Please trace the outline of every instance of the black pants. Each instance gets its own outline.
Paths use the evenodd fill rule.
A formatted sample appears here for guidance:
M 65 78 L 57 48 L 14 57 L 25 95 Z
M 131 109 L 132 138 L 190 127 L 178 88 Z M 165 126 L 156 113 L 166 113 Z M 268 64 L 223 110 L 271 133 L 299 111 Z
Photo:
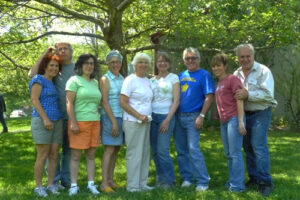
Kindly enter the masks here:
M 8 130 L 4 117 L 3 112 L 0 112 L 0 120 L 3 127 L 3 132 L 7 132 Z

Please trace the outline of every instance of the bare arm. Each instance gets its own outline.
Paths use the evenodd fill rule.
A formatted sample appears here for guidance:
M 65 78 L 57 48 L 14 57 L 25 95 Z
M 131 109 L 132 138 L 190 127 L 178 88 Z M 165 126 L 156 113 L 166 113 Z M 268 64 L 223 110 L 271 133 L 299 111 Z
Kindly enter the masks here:
M 42 60 L 45 56 L 46 55 L 50 53 L 53 53 L 55 49 L 54 47 L 49 47 L 40 57 L 35 64 L 29 71 L 28 73 L 28 77 L 31 78 L 35 76 L 38 72 L 38 68 Z
M 70 123 L 72 132 L 76 134 L 79 133 L 79 128 L 77 124 L 74 108 L 74 102 L 76 95 L 76 93 L 71 91 L 66 91 L 66 103 L 67 111 L 69 118 Z
M 100 89 L 102 96 L 102 105 L 106 113 L 106 114 L 109 118 L 112 123 L 112 136 L 113 136 L 117 137 L 119 134 L 119 130 L 117 121 L 114 115 L 113 114 L 112 110 L 109 104 L 109 91 L 110 85 L 109 81 L 106 77 L 102 77 L 99 83 L 100 83 Z
M 196 118 L 195 123 L 195 128 L 198 129 L 202 128 L 204 120 L 204 119 L 205 118 L 201 117 L 201 114 L 207 115 L 206 114 L 210 107 L 213 101 L 214 94 L 207 94 L 205 97 L 205 99 L 200 115 Z
M 50 130 L 54 129 L 53 128 L 53 124 L 50 119 L 49 119 L 40 102 L 40 100 L 39 100 L 42 88 L 42 86 L 40 84 L 36 83 L 32 85 L 31 92 L 31 100 L 34 107 L 43 120 L 44 125 L 45 129 Z
M 237 100 L 237 104 L 238 118 L 238 129 L 240 134 L 242 135 L 246 135 L 247 131 L 246 131 L 243 119 L 244 117 L 244 104 L 243 100 Z
M 163 133 L 167 132 L 168 130 L 170 120 L 171 120 L 175 113 L 179 105 L 180 99 L 180 87 L 178 82 L 173 84 L 173 101 L 169 112 L 166 118 L 162 123 L 160 128 L 160 132 Z
M 129 105 L 129 97 L 125 95 L 121 94 L 120 97 L 120 106 L 122 107 L 124 111 L 133 116 L 137 119 L 142 121 L 143 122 L 148 122 L 148 117 L 145 115 L 143 115 L 138 112 L 133 108 Z

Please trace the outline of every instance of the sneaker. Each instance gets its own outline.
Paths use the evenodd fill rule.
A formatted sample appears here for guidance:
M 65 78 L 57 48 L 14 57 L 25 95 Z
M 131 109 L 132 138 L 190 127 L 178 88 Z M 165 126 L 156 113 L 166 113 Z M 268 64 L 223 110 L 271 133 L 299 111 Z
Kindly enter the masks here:
M 63 190 L 67 188 L 62 185 L 63 184 L 58 183 L 53 184 L 56 186 L 58 190 Z
M 191 182 L 187 181 L 183 181 L 183 184 L 182 182 L 181 187 L 189 187 L 193 184 Z
M 196 185 L 196 191 L 199 192 L 208 190 L 209 187 L 207 186 L 198 185 L 197 187 Z
M 271 183 L 269 184 L 259 184 L 258 192 L 263 196 L 265 197 L 269 196 L 271 192 L 273 189 L 273 184 Z
M 79 191 L 79 187 L 77 186 L 72 186 L 74 187 L 70 187 L 69 192 L 69 196 L 72 196 L 78 193 Z
M 97 186 L 95 185 L 89 185 L 91 186 L 87 186 L 87 188 L 91 193 L 95 195 L 99 194 L 101 193 L 97 190 Z
M 44 187 L 41 186 L 36 188 L 35 187 L 34 192 L 35 194 L 40 197 L 47 197 L 48 195 Z
M 145 191 L 150 191 L 154 189 L 154 187 L 151 187 L 147 185 L 144 186 L 140 188 L 142 189 L 140 190 Z
M 141 189 L 133 188 L 131 189 L 127 189 L 128 192 L 138 192 L 143 191 Z
M 47 186 L 47 191 L 48 191 L 53 194 L 57 194 L 56 195 L 60 194 L 60 192 L 58 192 L 58 189 L 56 185 L 55 184 L 51 184 L 53 185 Z

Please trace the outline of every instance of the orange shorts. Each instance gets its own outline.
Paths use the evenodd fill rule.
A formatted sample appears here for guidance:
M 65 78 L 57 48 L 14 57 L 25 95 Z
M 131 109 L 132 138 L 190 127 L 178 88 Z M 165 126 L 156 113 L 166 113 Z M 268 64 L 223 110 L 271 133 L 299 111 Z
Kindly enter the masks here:
M 77 124 L 79 128 L 79 132 L 78 134 L 74 134 L 71 130 L 70 125 L 70 120 L 68 123 L 68 132 L 70 148 L 79 149 L 88 149 L 91 147 L 98 147 L 100 144 L 100 121 L 85 121 L 77 122 Z

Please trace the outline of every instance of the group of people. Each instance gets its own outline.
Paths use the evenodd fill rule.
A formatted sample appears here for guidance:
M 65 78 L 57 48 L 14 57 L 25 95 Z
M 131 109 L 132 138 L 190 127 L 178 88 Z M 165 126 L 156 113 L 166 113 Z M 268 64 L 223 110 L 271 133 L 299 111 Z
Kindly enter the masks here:
M 270 163 L 267 142 L 267 133 L 271 118 L 271 110 L 277 103 L 274 97 L 274 81 L 270 70 L 265 66 L 254 61 L 254 47 L 250 44 L 242 44 L 237 47 L 236 52 L 240 66 L 233 75 L 227 73 L 228 57 L 224 54 L 216 54 L 211 61 L 212 72 L 219 81 L 216 89 L 211 74 L 200 67 L 200 52 L 195 48 L 191 47 L 184 49 L 183 58 L 186 70 L 177 75 L 170 72 L 171 62 L 169 54 L 165 52 L 158 52 L 155 57 L 155 63 L 158 73 L 150 79 L 146 77 L 152 58 L 146 53 L 137 53 L 132 62 L 135 72 L 124 78 L 120 73 L 123 57 L 117 50 L 111 50 L 106 57 L 108 72 L 99 78 L 97 58 L 91 54 L 81 54 L 76 63 L 71 63 L 73 49 L 68 42 L 55 43 L 55 48 L 48 48 L 28 74 L 32 79 L 29 86 L 33 108 L 31 130 L 37 151 L 37 156 L 34 171 L 36 182 L 35 193 L 39 196 L 48 196 L 47 192 L 59 195 L 59 190 L 69 186 L 69 196 L 79 193 L 77 182 L 79 164 L 82 151 L 84 149 L 88 179 L 87 189 L 93 194 L 100 194 L 99 190 L 110 193 L 121 186 L 114 179 L 114 171 L 120 147 L 126 143 L 127 191 L 132 192 L 153 190 L 147 183 L 151 151 L 156 169 L 156 187 L 169 188 L 175 185 L 175 175 L 173 162 L 169 150 L 173 132 L 180 175 L 182 179 L 181 187 L 195 186 L 196 191 L 204 191 L 208 189 L 210 179 L 203 155 L 199 147 L 201 127 L 215 96 L 221 125 L 221 134 L 228 165 L 229 179 L 224 186 L 231 191 L 240 192 L 245 190 L 242 145 L 245 151 L 249 178 L 246 187 L 257 185 L 260 193 L 265 196 L 269 195 L 273 188 L 273 183 L 270 173 Z M 102 182 L 98 189 L 94 182 L 95 170 L 95 150 L 101 143 L 105 146 L 102 161 Z M 47 160 L 48 185 L 45 189 L 42 185 L 42 174 Z M 62 145 L 62 156 L 59 156 L 59 145 Z

